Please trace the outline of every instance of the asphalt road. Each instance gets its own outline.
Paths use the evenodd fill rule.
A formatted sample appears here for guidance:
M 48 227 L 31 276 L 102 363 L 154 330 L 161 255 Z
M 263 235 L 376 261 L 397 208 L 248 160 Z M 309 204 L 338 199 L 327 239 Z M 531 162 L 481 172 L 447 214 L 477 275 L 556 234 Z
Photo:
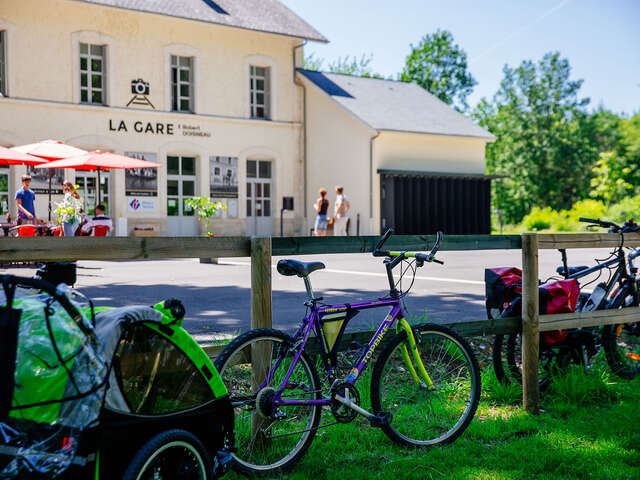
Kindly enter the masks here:
M 182 299 L 187 311 L 185 326 L 199 341 L 206 341 L 219 335 L 247 331 L 250 327 L 250 267 L 248 258 L 221 259 L 220 264 L 200 264 L 198 259 L 150 261 L 79 261 L 77 288 L 94 300 L 96 305 L 119 306 L 137 304 L 150 305 L 169 297 Z M 497 250 L 499 251 L 442 252 L 437 255 L 446 265 L 429 264 L 418 270 L 413 288 L 406 299 L 406 305 L 410 315 L 424 315 L 432 321 L 452 318 L 459 321 L 485 318 L 484 305 L 484 267 L 521 266 L 521 254 L 519 250 Z M 313 288 L 328 304 L 374 300 L 388 291 L 388 284 L 381 258 L 373 258 L 370 254 L 334 254 L 295 257 L 302 261 L 323 261 L 327 268 L 311 274 Z M 273 268 L 273 324 L 275 328 L 290 330 L 295 328 L 304 314 L 305 291 L 303 281 L 297 277 L 283 277 Z M 570 265 L 594 265 L 594 258 L 608 257 L 608 250 L 586 249 L 568 251 Z M 360 313 L 349 324 L 349 329 L 376 328 L 387 311 L 369 310 Z M 540 276 L 543 280 L 554 274 L 555 268 L 562 263 L 558 251 L 540 251 Z M 22 268 L 8 271 L 15 274 L 32 276 L 34 269 Z M 273 257 L 274 267 L 279 258 Z

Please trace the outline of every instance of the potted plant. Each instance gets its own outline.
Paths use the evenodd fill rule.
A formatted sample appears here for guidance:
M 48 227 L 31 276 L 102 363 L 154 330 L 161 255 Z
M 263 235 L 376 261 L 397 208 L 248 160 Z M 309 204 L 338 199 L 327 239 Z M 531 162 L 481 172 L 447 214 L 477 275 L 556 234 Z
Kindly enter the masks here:
M 211 218 L 227 208 L 225 204 L 221 202 L 213 202 L 209 197 L 194 197 L 192 198 L 188 198 L 185 203 L 187 207 L 195 211 L 198 221 L 204 224 L 206 231 L 206 236 L 213 237 L 214 235 L 210 229 L 209 224 Z

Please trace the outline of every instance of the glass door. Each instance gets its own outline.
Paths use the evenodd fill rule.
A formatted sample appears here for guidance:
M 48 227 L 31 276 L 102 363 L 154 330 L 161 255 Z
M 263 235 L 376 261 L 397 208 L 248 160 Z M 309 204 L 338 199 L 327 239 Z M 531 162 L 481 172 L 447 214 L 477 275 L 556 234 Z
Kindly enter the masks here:
M 0 168 L 0 223 L 4 223 L 6 220 L 6 216 L 9 211 L 9 196 L 8 192 L 9 182 L 9 168 Z
M 272 162 L 264 160 L 247 160 L 247 196 L 246 194 L 247 235 L 273 235 L 272 201 Z
M 97 172 L 93 171 L 84 171 L 76 170 L 76 185 L 78 185 L 78 191 L 83 201 L 86 215 L 90 217 L 95 215 L 96 195 Z M 105 208 L 105 215 L 109 216 L 110 212 L 109 207 L 110 202 L 109 193 L 110 190 L 109 185 L 110 176 L 109 172 L 101 171 L 100 176 L 101 189 L 100 202 Z
M 167 156 L 167 227 L 169 236 L 195 236 L 199 235 L 198 224 L 194 211 L 187 206 L 186 199 L 196 196 L 197 175 L 196 174 L 196 157 Z

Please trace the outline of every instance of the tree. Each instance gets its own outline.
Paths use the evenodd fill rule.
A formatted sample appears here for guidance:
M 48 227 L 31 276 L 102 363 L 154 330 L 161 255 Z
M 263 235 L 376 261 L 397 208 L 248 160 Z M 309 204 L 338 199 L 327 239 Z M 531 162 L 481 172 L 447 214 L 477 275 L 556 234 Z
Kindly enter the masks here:
M 463 111 L 468 109 L 467 98 L 472 91 L 477 82 L 468 70 L 466 52 L 454 42 L 453 36 L 449 31 L 439 30 L 435 33 L 425 35 L 417 46 L 411 45 L 411 53 L 407 56 L 404 69 L 400 76 L 400 80 L 416 83 L 446 103 L 454 106 L 459 110 Z
M 598 159 L 598 137 L 594 133 L 598 126 L 586 111 L 590 99 L 577 97 L 583 81 L 570 79 L 571 68 L 568 61 L 556 53 L 548 53 L 536 64 L 529 60 L 522 62 L 517 68 L 503 67 L 504 77 L 492 103 L 483 98 L 472 115 L 478 122 L 499 138 L 487 147 L 487 172 L 505 177 L 494 181 L 493 198 L 494 206 L 503 210 L 507 222 L 518 222 L 535 206 L 544 207 L 549 206 L 556 210 L 567 209 L 577 200 L 587 197 L 591 175 L 591 169 Z
M 362 54 L 360 58 L 354 55 L 353 57 L 348 55 L 344 57 L 340 57 L 336 60 L 328 63 L 328 72 L 364 77 L 377 78 L 384 78 L 378 73 L 372 72 L 370 65 L 373 59 L 373 55 Z M 314 52 L 304 58 L 304 69 L 320 71 L 325 61 L 324 59 L 315 57 Z
M 594 176 L 591 180 L 591 187 L 590 196 L 608 203 L 615 203 L 620 201 L 625 197 L 640 193 L 640 113 L 629 119 L 616 117 L 616 125 L 617 141 L 609 146 L 605 151 L 600 153 L 599 158 L 592 170 Z

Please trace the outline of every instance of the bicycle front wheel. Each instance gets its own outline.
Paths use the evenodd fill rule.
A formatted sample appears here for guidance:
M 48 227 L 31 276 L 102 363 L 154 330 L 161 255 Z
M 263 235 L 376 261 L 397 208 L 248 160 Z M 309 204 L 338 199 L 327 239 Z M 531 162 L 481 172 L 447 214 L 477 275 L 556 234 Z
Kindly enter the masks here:
M 475 413 L 479 402 L 481 384 L 479 366 L 469 344 L 461 337 L 450 329 L 437 325 L 424 324 L 413 328 L 413 332 L 420 357 L 433 385 L 432 387 L 416 382 L 402 352 L 405 346 L 410 353 L 406 333 L 402 332 L 384 349 L 375 365 L 372 377 L 371 392 L 372 405 L 376 413 L 387 412 L 391 414 L 391 421 L 381 427 L 388 437 L 397 443 L 413 446 L 431 446 L 451 443 L 467 428 Z M 415 366 L 413 354 L 411 360 Z
M 320 421 L 321 407 L 315 405 L 293 406 L 273 406 L 273 395 L 283 382 L 294 359 L 295 351 L 291 337 L 279 331 L 271 329 L 256 329 L 239 336 L 222 351 L 215 361 L 215 365 L 228 389 L 235 415 L 235 434 L 237 451 L 234 455 L 234 469 L 246 474 L 261 475 L 282 472 L 293 466 L 304 454 L 313 439 Z M 319 381 L 316 368 L 304 351 L 293 369 L 282 395 L 282 399 L 302 399 L 311 400 L 320 398 Z

